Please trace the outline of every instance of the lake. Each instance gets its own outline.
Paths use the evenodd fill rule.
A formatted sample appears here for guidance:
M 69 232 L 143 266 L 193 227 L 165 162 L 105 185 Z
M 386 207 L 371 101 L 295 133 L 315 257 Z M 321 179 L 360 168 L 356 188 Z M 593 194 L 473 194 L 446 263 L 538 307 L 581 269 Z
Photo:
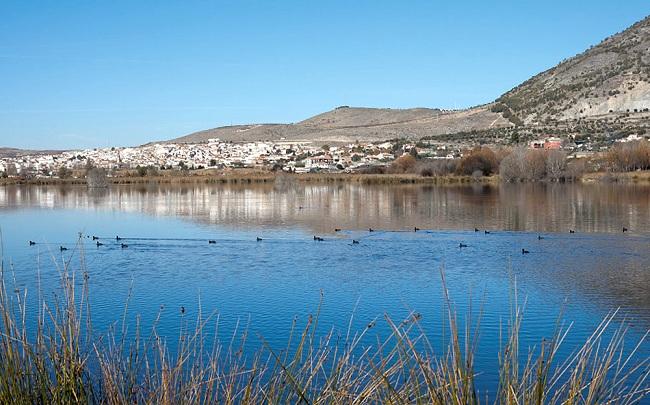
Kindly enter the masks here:
M 476 359 L 480 385 L 487 387 L 497 381 L 496 366 L 500 343 L 499 332 L 509 317 L 515 290 L 525 308 L 520 347 L 527 348 L 552 335 L 559 315 L 572 325 L 563 351 L 565 355 L 586 339 L 607 313 L 620 307 L 618 319 L 628 318 L 630 345 L 650 329 L 650 186 L 617 184 L 544 184 L 443 186 L 415 185 L 307 184 L 283 180 L 264 185 L 116 186 L 106 190 L 89 190 L 84 187 L 36 186 L 9 186 L 0 188 L 0 223 L 3 261 L 18 289 L 28 291 L 28 311 L 34 315 L 37 294 L 52 295 L 59 285 L 59 270 L 68 259 L 79 269 L 81 256 L 90 279 L 92 317 L 99 332 L 119 320 L 130 295 L 127 318 L 132 324 L 139 313 L 145 330 L 161 312 L 158 332 L 172 338 L 178 334 L 181 317 L 216 311 L 219 315 L 218 336 L 226 340 L 244 328 L 268 341 L 271 347 L 284 348 L 294 318 L 302 326 L 317 309 L 323 294 L 318 332 L 360 330 L 376 319 L 378 325 L 368 336 L 368 345 L 389 330 L 383 319 L 386 313 L 399 322 L 414 311 L 421 315 L 421 325 L 434 343 L 442 344 L 445 304 L 441 279 L 442 270 L 460 321 L 481 318 L 481 337 Z M 650 346 L 643 342 L 639 356 L 650 356 Z M 91 236 L 97 236 L 104 245 L 97 247 Z

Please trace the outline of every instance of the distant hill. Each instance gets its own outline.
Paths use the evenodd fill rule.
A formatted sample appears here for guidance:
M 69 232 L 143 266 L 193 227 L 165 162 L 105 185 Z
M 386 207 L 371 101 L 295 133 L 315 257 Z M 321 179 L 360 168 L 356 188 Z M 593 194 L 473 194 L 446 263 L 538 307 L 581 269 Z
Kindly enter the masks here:
M 39 154 L 43 154 L 58 153 L 63 151 L 57 150 L 31 150 L 11 148 L 4 147 L 0 147 L 0 158 L 13 158 L 18 156 Z
M 583 118 L 590 121 L 589 128 L 604 132 L 643 128 L 649 125 L 647 114 L 629 116 L 624 114 L 642 112 L 650 107 L 650 16 L 625 30 L 604 40 L 600 44 L 537 75 L 499 97 L 494 103 L 460 111 L 448 111 L 424 108 L 404 109 L 385 109 L 340 107 L 294 124 L 277 124 L 243 125 L 215 128 L 190 134 L 173 140 L 175 142 L 202 142 L 213 137 L 228 141 L 285 140 L 306 140 L 327 142 L 364 140 L 368 141 L 404 137 L 409 138 L 434 137 L 442 135 L 490 132 L 494 136 L 495 129 L 511 135 L 514 127 L 527 129 L 545 127 L 545 131 L 559 125 L 567 128 L 565 134 L 584 130 Z
M 419 138 L 426 136 L 477 130 L 488 128 L 508 127 L 513 125 L 500 114 L 490 111 L 490 105 L 459 111 L 444 111 L 436 109 L 417 108 L 413 109 L 386 109 L 341 107 L 294 124 L 268 124 L 232 126 L 216 128 L 198 132 L 172 140 L 175 142 L 183 142 L 187 143 L 202 142 L 212 138 L 218 138 L 225 141 L 302 140 L 326 142 L 345 142 L 382 140 L 401 137 L 412 138 Z

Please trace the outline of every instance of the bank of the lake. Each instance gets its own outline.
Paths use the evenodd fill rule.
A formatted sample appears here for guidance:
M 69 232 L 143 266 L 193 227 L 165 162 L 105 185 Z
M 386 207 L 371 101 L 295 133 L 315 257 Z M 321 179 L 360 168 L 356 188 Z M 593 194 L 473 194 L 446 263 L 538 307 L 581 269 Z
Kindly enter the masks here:
M 293 181 L 309 183 L 323 183 L 346 182 L 369 184 L 436 184 L 445 185 L 478 183 L 491 184 L 500 183 L 499 175 L 485 176 L 466 176 L 456 175 L 434 176 L 423 176 L 412 174 L 370 174 L 348 173 L 315 173 L 293 174 L 263 171 L 233 170 L 224 172 L 207 170 L 192 172 L 175 172 L 163 175 L 147 176 L 141 176 L 130 174 L 112 176 L 107 178 L 109 184 L 117 185 L 140 184 L 243 184 L 272 183 L 278 181 Z M 636 171 L 634 172 L 597 172 L 584 174 L 579 181 L 586 182 L 613 181 L 639 183 L 650 183 L 650 171 Z M 67 178 L 63 179 L 53 177 L 22 178 L 13 177 L 0 179 L 0 186 L 13 185 L 87 185 L 86 177 Z
M 239 184 L 270 183 L 279 180 L 285 180 L 309 183 L 353 182 L 365 184 L 456 184 L 479 183 L 493 183 L 498 182 L 498 176 L 477 177 L 467 176 L 433 176 L 427 177 L 410 174 L 365 174 L 343 173 L 316 173 L 294 174 L 270 172 L 240 171 L 235 170 L 227 172 L 210 171 L 191 173 L 177 173 L 166 175 L 146 176 L 128 175 L 112 176 L 107 178 L 108 182 L 115 185 L 155 183 L 156 184 Z M 39 177 L 30 179 L 12 178 L 0 179 L 0 185 L 87 185 L 85 177 L 63 179 L 46 177 Z

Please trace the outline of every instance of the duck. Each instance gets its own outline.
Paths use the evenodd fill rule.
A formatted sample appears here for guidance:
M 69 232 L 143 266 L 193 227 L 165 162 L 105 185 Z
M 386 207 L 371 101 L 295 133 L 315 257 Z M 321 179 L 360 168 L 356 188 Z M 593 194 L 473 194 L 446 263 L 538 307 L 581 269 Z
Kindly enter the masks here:
M 324 239 L 320 237 L 314 236 L 314 240 L 317 241 L 324 241 Z
M 60 246 L 60 251 L 66 251 L 69 249 L 65 247 L 63 247 L 65 246 Z
M 479 229 L 475 227 L 474 230 L 474 232 L 479 232 L 480 230 Z
M 414 232 L 416 232 L 420 230 L 420 228 L 416 227 L 414 227 Z
M 374 232 L 373 228 L 369 228 L 368 231 L 370 232 Z
M 92 236 L 92 240 L 94 241 L 99 239 L 100 238 L 96 236 Z
M 335 228 L 334 230 L 335 232 L 339 232 L 342 230 L 339 228 Z
M 116 236 L 116 240 L 118 241 L 122 239 L 123 238 L 121 238 L 118 236 Z
M 256 240 L 258 242 L 262 241 L 263 239 L 259 237 L 257 237 Z
M 103 246 L 103 243 L 102 243 L 98 241 L 96 241 L 96 246 L 98 247 Z
M 529 251 L 523 248 L 521 250 L 522 254 L 526 254 L 530 253 Z
M 216 240 L 208 240 L 208 243 L 211 244 L 216 244 Z
M 537 238 L 538 240 L 542 240 L 545 238 L 540 235 L 538 235 Z
M 459 243 L 459 248 L 464 248 L 468 247 L 468 245 L 463 243 Z
M 128 248 L 128 245 L 123 243 L 121 243 L 121 248 L 123 249 Z
M 628 231 L 628 228 L 624 227 L 623 226 L 622 231 L 624 233 Z
M 571 229 L 569 231 L 570 234 L 574 234 L 575 232 L 575 230 Z
M 181 314 L 184 314 L 185 312 L 185 307 L 183 306 L 180 307 Z
M 359 241 L 357 240 L 352 240 L 352 244 L 359 244 Z
M 30 240 L 29 242 L 29 246 L 32 246 L 36 244 L 35 242 Z
M 490 234 L 491 232 L 487 230 L 485 230 L 484 233 L 486 234 Z

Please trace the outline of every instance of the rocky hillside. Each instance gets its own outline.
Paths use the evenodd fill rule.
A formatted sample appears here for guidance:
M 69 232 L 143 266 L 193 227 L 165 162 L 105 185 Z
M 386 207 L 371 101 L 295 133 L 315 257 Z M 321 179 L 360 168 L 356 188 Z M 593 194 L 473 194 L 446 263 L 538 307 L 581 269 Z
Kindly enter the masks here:
M 543 123 L 550 120 L 557 121 L 604 116 L 610 114 L 639 112 L 650 108 L 650 16 L 620 33 L 612 36 L 586 51 L 561 63 L 557 66 L 535 76 L 500 97 L 493 110 L 504 111 L 506 115 L 512 114 L 512 119 L 527 124 Z

